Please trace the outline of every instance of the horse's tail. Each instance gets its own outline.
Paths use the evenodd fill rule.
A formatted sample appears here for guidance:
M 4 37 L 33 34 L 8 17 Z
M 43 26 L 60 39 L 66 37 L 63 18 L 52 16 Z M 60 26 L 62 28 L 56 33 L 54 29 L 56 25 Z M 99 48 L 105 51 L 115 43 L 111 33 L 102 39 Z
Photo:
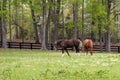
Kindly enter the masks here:
M 82 42 L 83 41 L 79 40 L 79 49 L 82 49 Z

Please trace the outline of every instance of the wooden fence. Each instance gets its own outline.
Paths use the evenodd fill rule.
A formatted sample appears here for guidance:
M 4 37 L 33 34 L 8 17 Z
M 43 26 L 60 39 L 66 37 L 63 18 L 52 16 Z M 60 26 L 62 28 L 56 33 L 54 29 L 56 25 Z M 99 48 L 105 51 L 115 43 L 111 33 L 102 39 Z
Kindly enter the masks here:
M 117 45 L 111 45 L 111 51 L 114 52 L 119 52 L 120 54 L 120 44 L 119 46 Z M 93 48 L 94 51 L 100 51 L 100 45 L 94 45 Z M 102 51 L 105 51 L 105 46 L 102 46 Z
M 23 42 L 8 42 L 8 48 L 12 48 L 25 49 L 41 49 L 41 45 L 43 44 L 39 43 L 35 43 Z M 50 50 L 53 50 L 53 45 L 51 44 L 47 44 L 47 48 Z
M 41 49 L 41 43 L 37 43 L 23 42 L 7 42 L 8 48 L 12 48 L 23 49 Z M 120 54 L 120 45 L 118 46 L 111 46 L 111 51 L 114 52 L 119 52 Z M 100 45 L 94 45 L 93 47 L 94 51 L 100 51 Z M 53 44 L 47 44 L 47 48 L 50 50 L 53 50 Z M 105 46 L 102 46 L 102 51 L 105 51 Z M 2 43 L 0 41 L 0 47 L 2 47 Z M 71 50 L 73 50 L 72 47 Z M 61 49 L 60 47 L 59 50 Z

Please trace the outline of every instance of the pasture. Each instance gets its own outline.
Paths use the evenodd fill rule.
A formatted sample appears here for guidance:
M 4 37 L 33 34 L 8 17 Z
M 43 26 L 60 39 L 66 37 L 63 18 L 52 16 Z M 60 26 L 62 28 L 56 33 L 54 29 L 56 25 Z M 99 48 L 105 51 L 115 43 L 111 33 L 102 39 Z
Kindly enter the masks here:
M 61 56 L 61 52 L 59 51 L 50 51 L 32 50 L 24 50 L 6 49 L 0 49 L 0 80 L 120 80 L 120 54 L 116 53 L 101 53 L 95 52 L 92 57 L 90 54 L 86 56 L 82 52 L 80 56 L 76 56 L 75 53 L 76 52 L 70 52 L 71 57 L 67 56 L 66 52 L 64 57 Z

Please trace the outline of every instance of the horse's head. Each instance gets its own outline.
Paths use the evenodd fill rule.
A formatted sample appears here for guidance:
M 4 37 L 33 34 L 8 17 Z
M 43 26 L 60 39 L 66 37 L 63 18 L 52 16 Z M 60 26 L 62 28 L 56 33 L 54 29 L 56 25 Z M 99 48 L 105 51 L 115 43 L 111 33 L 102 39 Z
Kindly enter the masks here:
M 57 50 L 57 43 L 59 42 L 55 41 L 54 44 L 54 49 Z
M 78 39 L 73 39 L 74 45 L 79 47 L 78 48 L 80 51 L 82 48 L 82 41 Z
M 62 43 L 63 39 L 59 40 L 58 40 L 54 42 L 54 49 L 57 50 L 57 48 L 61 46 L 61 41 Z

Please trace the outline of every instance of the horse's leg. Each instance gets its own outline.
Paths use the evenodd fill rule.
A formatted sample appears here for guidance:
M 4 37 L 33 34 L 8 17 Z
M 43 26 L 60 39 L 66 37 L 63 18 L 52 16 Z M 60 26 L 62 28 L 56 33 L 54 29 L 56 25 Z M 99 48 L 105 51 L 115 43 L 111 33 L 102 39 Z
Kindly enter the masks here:
M 78 45 L 77 50 L 79 56 L 80 54 L 80 49 Z
M 93 55 L 93 48 L 91 46 L 90 50 L 90 54 Z
M 80 51 L 78 47 L 78 54 L 77 52 L 78 56 L 80 56 Z
M 62 48 L 62 58 L 64 55 L 64 48 Z
M 75 47 L 76 51 L 76 55 L 80 56 L 78 55 L 80 55 L 79 52 L 79 47 Z
M 77 54 L 78 50 L 77 52 L 77 47 L 75 45 L 76 56 Z
M 66 51 L 68 56 L 70 56 L 68 51 L 66 47 L 65 49 Z
M 89 48 L 85 47 L 85 56 L 88 55 L 88 49 Z

